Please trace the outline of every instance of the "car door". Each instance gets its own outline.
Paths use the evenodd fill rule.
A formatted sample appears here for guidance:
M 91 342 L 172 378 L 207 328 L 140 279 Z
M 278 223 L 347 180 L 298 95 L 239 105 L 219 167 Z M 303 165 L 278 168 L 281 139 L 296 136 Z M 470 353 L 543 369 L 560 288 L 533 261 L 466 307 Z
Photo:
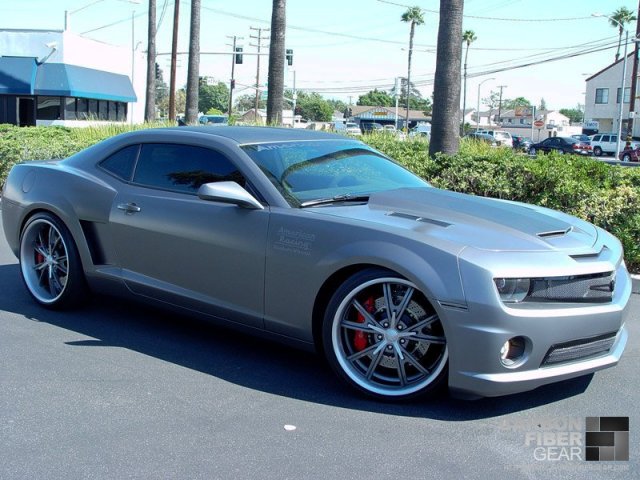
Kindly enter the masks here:
M 269 217 L 268 209 L 256 210 L 200 199 L 195 192 L 204 183 L 232 180 L 246 187 L 246 181 L 236 165 L 218 151 L 190 145 L 150 143 L 140 146 L 131 182 L 123 183 L 116 196 L 110 212 L 110 224 L 117 255 L 124 279 L 129 289 L 134 293 L 234 321 L 261 327 L 263 314 L 265 247 Z
M 547 138 L 541 144 L 543 152 L 548 153 L 552 151 L 553 149 L 553 144 L 554 138 Z

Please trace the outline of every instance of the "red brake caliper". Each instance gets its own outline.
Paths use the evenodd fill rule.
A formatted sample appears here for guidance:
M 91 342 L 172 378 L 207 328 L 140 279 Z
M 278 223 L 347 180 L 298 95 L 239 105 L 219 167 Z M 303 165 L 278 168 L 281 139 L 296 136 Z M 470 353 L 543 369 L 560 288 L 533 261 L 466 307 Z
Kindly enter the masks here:
M 368 344 L 367 334 L 364 332 L 359 330 L 355 332 L 353 341 L 354 343 L 354 347 L 356 351 L 361 351 L 367 348 Z M 367 312 L 373 313 L 375 309 L 375 305 L 373 297 L 368 297 L 365 301 L 363 305 Z M 365 317 L 360 313 L 358 313 L 356 322 L 361 323 L 365 323 Z

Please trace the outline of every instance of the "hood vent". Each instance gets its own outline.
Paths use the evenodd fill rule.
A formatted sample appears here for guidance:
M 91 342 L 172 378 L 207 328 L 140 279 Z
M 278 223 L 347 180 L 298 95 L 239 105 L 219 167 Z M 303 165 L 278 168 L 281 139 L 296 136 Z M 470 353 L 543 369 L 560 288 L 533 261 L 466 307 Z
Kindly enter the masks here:
M 427 223 L 443 227 L 448 227 L 452 225 L 449 223 L 437 220 L 399 212 L 392 212 L 387 214 L 388 216 L 397 217 L 424 223 Z
M 563 236 L 569 233 L 572 229 L 572 227 L 570 227 L 565 230 L 559 230 L 543 232 L 537 234 L 538 237 L 542 238 L 546 238 Z

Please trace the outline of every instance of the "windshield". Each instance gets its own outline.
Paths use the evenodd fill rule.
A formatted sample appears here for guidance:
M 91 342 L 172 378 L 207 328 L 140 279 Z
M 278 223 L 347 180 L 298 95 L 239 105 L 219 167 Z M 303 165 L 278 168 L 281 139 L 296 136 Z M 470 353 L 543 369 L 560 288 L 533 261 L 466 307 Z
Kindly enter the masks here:
M 325 140 L 321 141 L 302 141 L 247 145 L 241 147 L 262 170 L 290 204 L 296 207 L 309 202 L 324 199 L 358 197 L 366 196 L 376 192 L 406 187 L 427 187 L 427 183 L 396 163 L 361 142 L 337 140 Z

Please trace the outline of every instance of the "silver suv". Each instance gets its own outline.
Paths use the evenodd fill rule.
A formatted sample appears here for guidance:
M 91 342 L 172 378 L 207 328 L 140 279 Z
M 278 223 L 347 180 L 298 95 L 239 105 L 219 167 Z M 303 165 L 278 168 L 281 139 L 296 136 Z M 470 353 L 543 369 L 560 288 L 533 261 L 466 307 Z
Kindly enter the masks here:
M 604 154 L 614 155 L 616 151 L 616 145 L 618 137 L 616 133 L 602 133 L 591 136 L 591 145 L 595 156 L 601 156 Z M 636 142 L 631 142 L 631 148 L 634 149 L 640 147 L 640 143 Z M 624 150 L 627 142 L 621 142 L 620 151 Z

